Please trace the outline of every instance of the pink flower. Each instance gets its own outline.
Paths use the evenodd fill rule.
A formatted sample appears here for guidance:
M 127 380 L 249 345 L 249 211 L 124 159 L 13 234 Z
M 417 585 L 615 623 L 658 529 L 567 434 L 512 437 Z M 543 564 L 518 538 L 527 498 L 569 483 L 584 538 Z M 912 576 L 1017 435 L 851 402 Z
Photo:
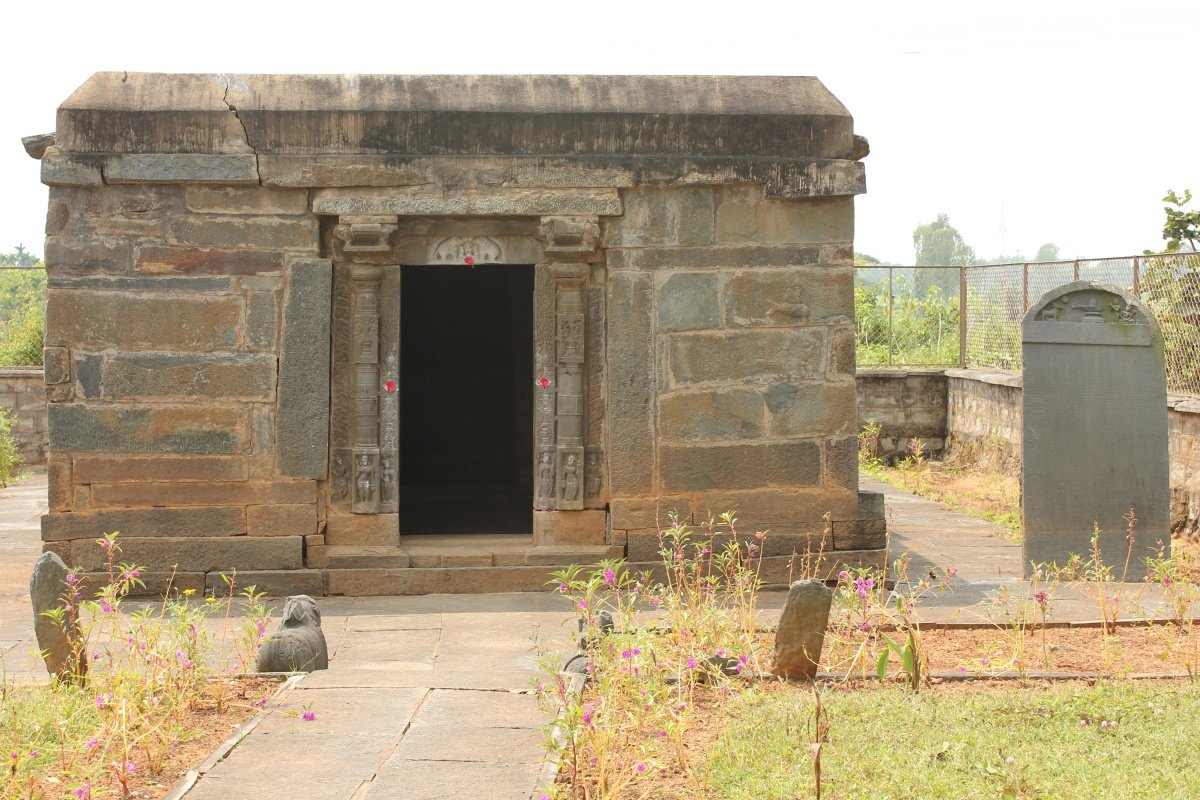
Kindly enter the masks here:
M 635 767 L 636 772 L 640 774 L 645 772 L 647 766 L 643 763 L 639 762 Z
M 689 657 L 687 660 L 687 665 L 688 669 L 695 669 L 696 665 L 696 661 L 694 657 Z
M 610 568 L 607 568 L 604 573 L 604 582 L 606 586 L 614 586 L 616 582 L 614 569 Z
M 305 711 L 302 715 L 302 719 L 306 721 L 312 721 L 316 719 L 316 714 L 311 711 Z

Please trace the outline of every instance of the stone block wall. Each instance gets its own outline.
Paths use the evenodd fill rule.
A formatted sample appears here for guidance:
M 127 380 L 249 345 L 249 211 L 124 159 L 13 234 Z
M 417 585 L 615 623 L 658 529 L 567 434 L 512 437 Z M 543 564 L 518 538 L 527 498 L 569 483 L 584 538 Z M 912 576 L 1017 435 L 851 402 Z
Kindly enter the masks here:
M 0 369 L 0 407 L 9 411 L 13 419 L 12 429 L 22 461 L 22 466 L 39 466 L 45 464 L 47 447 L 47 409 L 42 370 L 37 368 L 31 369 Z
M 612 535 L 626 539 L 631 560 L 653 560 L 658 548 L 656 533 L 672 511 L 685 521 L 700 522 L 723 511 L 737 510 L 745 531 L 770 529 L 777 552 L 785 555 L 823 532 L 823 514 L 831 514 L 834 549 L 859 549 L 877 531 L 882 546 L 882 525 L 858 525 L 852 275 L 852 198 L 771 199 L 757 186 L 632 189 L 621 192 L 625 216 L 606 222 L 602 237 L 609 273 L 609 342 L 611 451 Z
M 43 522 L 43 540 L 71 562 L 90 570 L 102 568 L 102 552 L 93 542 L 99 532 L 120 531 L 124 558 L 145 565 L 153 588 L 178 564 L 177 584 L 202 588 L 207 573 L 237 568 L 244 583 L 271 584 L 275 570 L 303 570 L 304 537 L 317 535 L 317 481 L 289 476 L 278 468 L 279 339 L 286 290 L 293 272 L 319 252 L 318 223 L 309 211 L 307 190 L 156 182 L 97 186 L 51 185 L 46 248 L 48 279 L 46 375 L 50 429 L 50 513 Z M 309 571 L 287 575 L 287 588 L 320 591 L 320 574 Z
M 950 369 L 945 372 L 948 384 L 946 441 L 948 458 L 968 463 L 984 465 L 991 469 L 1019 477 L 1021 473 L 1022 431 L 1022 398 L 1020 374 L 999 370 L 971 369 Z
M 866 368 L 858 370 L 856 380 L 859 423 L 859 430 L 871 422 L 881 428 L 875 445 L 875 455 L 887 463 L 892 464 L 910 454 L 910 445 L 917 439 L 930 457 L 940 458 L 945 447 L 947 430 L 947 380 L 944 371 L 929 369 L 891 369 Z

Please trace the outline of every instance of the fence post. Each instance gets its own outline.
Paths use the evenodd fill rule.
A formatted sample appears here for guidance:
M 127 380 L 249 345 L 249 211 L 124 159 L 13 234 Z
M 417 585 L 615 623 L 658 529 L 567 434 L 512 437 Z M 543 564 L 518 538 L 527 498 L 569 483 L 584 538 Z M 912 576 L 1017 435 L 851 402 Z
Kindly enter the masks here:
M 967 351 L 967 290 L 966 265 L 959 265 L 959 299 L 960 303 L 959 314 L 959 368 L 965 368 L 967 361 L 966 357 Z
M 1080 277 L 1079 260 L 1075 259 L 1073 262 L 1073 281 L 1079 281 Z
M 1029 304 L 1028 290 L 1029 288 L 1029 277 L 1028 273 L 1029 269 L 1029 264 L 1027 262 L 1022 264 L 1022 313 L 1028 310 Z
M 1140 292 L 1140 266 L 1139 257 L 1135 255 L 1133 258 L 1132 295 L 1138 296 Z
M 894 293 L 893 279 L 894 269 L 889 266 L 888 291 L 887 328 L 887 365 L 891 368 L 893 359 L 893 291 Z

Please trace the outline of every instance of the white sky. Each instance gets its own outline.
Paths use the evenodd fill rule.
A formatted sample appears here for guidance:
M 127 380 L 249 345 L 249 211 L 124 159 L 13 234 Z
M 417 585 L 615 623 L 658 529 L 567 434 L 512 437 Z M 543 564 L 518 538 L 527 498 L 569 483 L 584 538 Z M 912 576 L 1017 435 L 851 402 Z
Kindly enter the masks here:
M 61 0 L 52 4 L 9 2 L 0 14 L 6 35 L 0 58 L 4 102 L 0 122 L 0 253 L 20 243 L 40 255 L 47 190 L 38 181 L 38 164 L 23 153 L 19 137 L 53 130 L 55 107 L 93 72 L 103 70 L 180 72 L 749 74 L 817 75 L 854 114 L 856 131 L 869 138 L 868 193 L 857 200 L 856 249 L 889 261 L 912 261 L 912 228 L 944 211 L 981 258 L 1021 252 L 1031 258 L 1041 243 L 1055 241 L 1067 258 L 1127 255 L 1161 247 L 1162 197 L 1169 188 L 1200 190 L 1200 163 L 1195 150 L 1200 119 L 1194 51 L 1200 29 L 1200 5 L 1195 0 L 950 2 L 762 2 L 720 3 L 608 2 L 466 3 L 290 2 L 194 3 Z

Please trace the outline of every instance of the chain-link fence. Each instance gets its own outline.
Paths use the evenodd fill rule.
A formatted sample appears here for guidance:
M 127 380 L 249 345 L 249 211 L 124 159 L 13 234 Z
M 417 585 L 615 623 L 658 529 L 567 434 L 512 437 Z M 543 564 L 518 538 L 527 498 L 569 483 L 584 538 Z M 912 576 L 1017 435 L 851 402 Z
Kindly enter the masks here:
M 1091 280 L 1115 286 L 1140 297 L 1157 319 L 1164 336 L 1168 391 L 1200 397 L 1200 253 L 1182 253 L 1070 261 L 951 267 L 861 267 L 856 270 L 855 292 L 859 366 L 934 366 L 957 365 L 1021 370 L 1021 321 L 1025 311 L 1045 293 L 1073 280 Z M 944 340 L 948 321 L 958 333 L 951 343 Z

